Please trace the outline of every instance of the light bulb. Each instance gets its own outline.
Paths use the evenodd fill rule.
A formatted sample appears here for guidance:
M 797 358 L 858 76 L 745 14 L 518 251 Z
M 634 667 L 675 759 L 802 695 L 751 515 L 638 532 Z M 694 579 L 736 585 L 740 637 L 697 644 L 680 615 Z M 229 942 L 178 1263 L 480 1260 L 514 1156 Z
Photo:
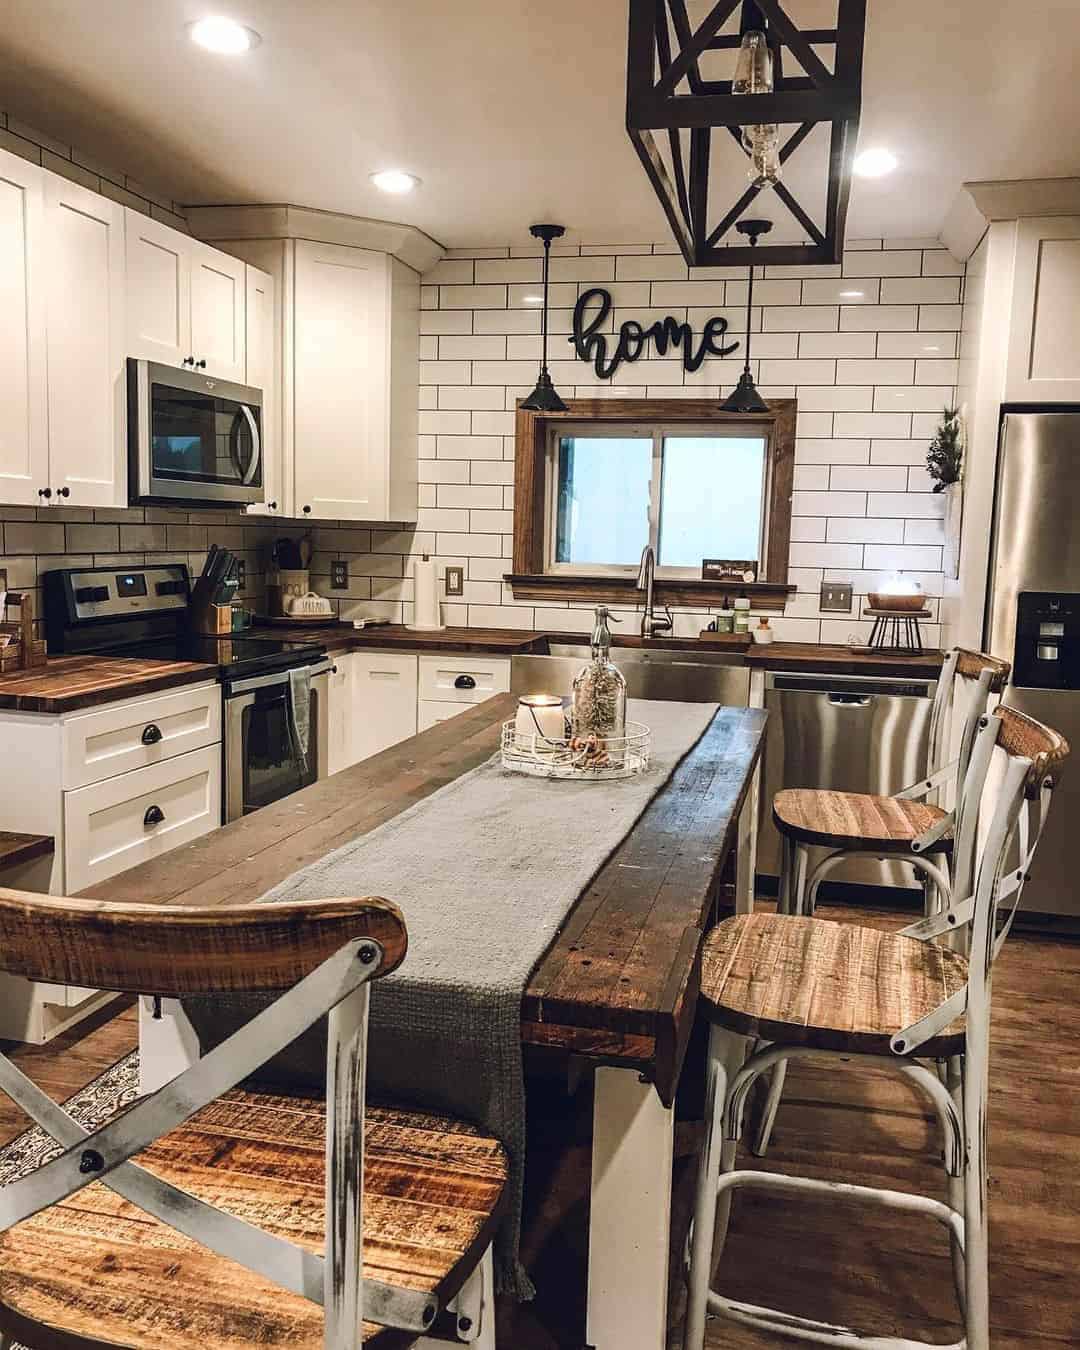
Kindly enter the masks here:
M 773 60 L 765 34 L 757 30 L 750 30 L 742 36 L 732 87 L 732 94 L 749 96 L 772 93 L 774 89 Z M 776 123 L 743 124 L 740 134 L 741 143 L 751 159 L 747 175 L 751 182 L 762 188 L 776 182 L 782 177 L 779 153 L 779 132 Z
M 781 165 L 779 155 L 779 143 L 776 125 L 765 125 L 753 129 L 761 134 L 754 138 L 747 175 L 750 181 L 759 187 L 767 187 L 779 181 L 781 177 Z
M 217 54 L 236 55 L 248 51 L 262 39 L 254 31 L 225 16 L 208 16 L 192 24 L 189 29 L 191 40 L 204 48 Z
M 399 169 L 389 169 L 369 174 L 370 180 L 376 188 L 384 192 L 394 195 L 406 194 L 412 191 L 419 185 L 421 180 L 415 175 Z
M 769 93 L 773 92 L 773 77 L 772 56 L 764 33 L 753 29 L 742 36 L 731 92 L 735 95 Z

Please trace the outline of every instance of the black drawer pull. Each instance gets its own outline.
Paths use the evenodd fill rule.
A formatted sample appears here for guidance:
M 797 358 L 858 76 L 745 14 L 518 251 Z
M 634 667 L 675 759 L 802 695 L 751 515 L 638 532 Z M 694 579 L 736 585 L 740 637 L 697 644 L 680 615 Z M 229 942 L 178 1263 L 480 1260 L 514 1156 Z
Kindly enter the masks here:
M 461 674 L 454 680 L 454 687 L 458 689 L 469 690 L 476 688 L 476 682 L 475 678 L 467 674 Z
M 149 746 L 157 744 L 163 740 L 163 734 L 160 729 L 156 724 L 150 723 L 144 728 L 141 737 L 142 744 Z
M 155 804 L 149 807 L 144 814 L 144 826 L 148 828 L 164 823 L 165 817 L 164 813 L 159 806 Z

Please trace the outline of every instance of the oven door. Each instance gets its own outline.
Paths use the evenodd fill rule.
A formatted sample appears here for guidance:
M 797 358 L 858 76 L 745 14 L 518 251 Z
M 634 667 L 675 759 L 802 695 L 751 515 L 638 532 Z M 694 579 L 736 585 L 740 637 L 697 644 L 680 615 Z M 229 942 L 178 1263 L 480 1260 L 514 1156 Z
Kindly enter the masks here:
M 289 676 L 284 672 L 240 680 L 225 688 L 224 778 L 223 811 L 226 823 L 252 813 L 309 785 L 327 774 L 328 745 L 327 734 L 328 676 L 333 667 L 329 662 L 313 667 L 310 683 L 309 738 L 306 757 L 302 757 L 292 730 Z
M 264 501 L 261 391 L 147 361 L 128 360 L 128 374 L 132 499 L 143 503 L 179 501 L 218 504 L 246 504 Z

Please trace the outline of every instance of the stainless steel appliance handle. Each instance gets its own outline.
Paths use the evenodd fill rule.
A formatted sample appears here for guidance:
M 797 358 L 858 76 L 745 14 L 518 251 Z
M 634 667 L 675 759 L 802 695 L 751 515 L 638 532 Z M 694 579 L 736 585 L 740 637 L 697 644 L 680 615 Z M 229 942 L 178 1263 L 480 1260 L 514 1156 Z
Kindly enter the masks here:
M 834 691 L 827 694 L 829 705 L 837 707 L 854 707 L 863 708 L 871 706 L 874 701 L 874 696 L 870 695 L 861 696 L 856 694 L 840 693 Z
M 258 470 L 261 454 L 261 440 L 258 425 L 250 407 L 246 404 L 240 404 L 240 411 L 248 423 L 252 438 L 252 454 L 248 470 L 243 474 L 242 481 L 243 485 L 247 486 L 251 484 Z
M 281 671 L 263 676 L 259 676 L 228 683 L 226 698 L 252 691 L 277 685 L 286 685 L 289 681 L 289 671 Z M 327 660 L 305 668 L 311 678 L 337 669 L 332 661 Z

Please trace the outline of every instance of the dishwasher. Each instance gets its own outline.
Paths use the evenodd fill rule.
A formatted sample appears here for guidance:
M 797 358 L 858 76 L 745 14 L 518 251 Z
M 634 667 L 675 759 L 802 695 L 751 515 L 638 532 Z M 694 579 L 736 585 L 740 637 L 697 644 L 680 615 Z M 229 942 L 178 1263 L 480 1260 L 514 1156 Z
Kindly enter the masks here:
M 768 672 L 765 683 L 765 706 L 769 714 L 761 799 L 761 813 L 757 860 L 759 892 L 774 893 L 781 860 L 781 839 L 771 817 L 773 795 L 783 788 L 817 788 L 888 795 L 901 790 L 925 776 L 932 706 L 937 680 Z M 921 903 L 922 890 L 910 866 L 862 856 L 846 864 L 822 884 L 822 899 L 857 899 L 847 886 L 907 888 L 911 896 L 897 895 L 891 898 Z M 809 862 L 811 869 L 829 850 L 812 847 Z

